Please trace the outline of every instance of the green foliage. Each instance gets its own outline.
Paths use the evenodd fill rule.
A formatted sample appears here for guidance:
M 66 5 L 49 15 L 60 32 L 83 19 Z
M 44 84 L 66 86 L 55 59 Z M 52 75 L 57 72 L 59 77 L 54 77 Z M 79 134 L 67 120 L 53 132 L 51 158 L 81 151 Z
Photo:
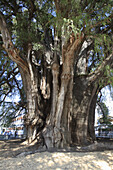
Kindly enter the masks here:
M 13 20 L 14 23 L 13 28 L 14 29 L 13 32 L 14 42 L 15 40 L 16 46 L 17 46 L 21 48 L 26 44 L 28 44 L 30 42 L 37 42 L 38 37 L 36 32 L 37 26 L 36 22 L 33 21 L 31 24 L 29 24 L 28 13 L 26 10 L 22 16 L 22 14 L 18 14 Z
M 105 125 L 110 124 L 111 124 L 109 117 L 109 110 L 106 105 L 103 101 L 100 101 L 99 104 L 100 107 L 96 110 L 99 112 L 97 113 L 101 115 L 100 119 L 98 121 L 99 124 L 107 124 Z
M 75 26 L 73 22 L 73 20 L 64 18 L 63 21 L 63 29 L 61 30 L 63 30 L 62 34 L 65 35 L 67 34 L 68 37 L 73 31 L 75 35 L 75 37 L 77 33 L 81 31 L 76 27 Z
M 43 46 L 42 45 L 37 43 L 33 43 L 33 50 L 39 51 L 37 50 L 43 49 Z

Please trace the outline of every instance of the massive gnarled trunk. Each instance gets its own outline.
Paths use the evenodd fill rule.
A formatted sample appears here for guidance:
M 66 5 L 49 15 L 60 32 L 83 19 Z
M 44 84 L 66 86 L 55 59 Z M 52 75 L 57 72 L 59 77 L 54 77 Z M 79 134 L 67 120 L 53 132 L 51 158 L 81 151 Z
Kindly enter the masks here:
M 73 84 L 74 66 L 75 58 L 74 54 L 76 50 L 78 50 L 81 45 L 82 44 L 84 39 L 84 35 L 81 34 L 79 38 L 75 39 L 74 40 L 72 43 L 66 42 L 63 47 L 62 57 L 63 59 L 62 70 L 58 70 L 60 69 L 58 63 L 53 63 L 52 69 L 53 77 L 53 90 L 52 103 L 50 117 L 48 118 L 47 125 L 44 130 L 43 134 L 44 134 L 45 143 L 47 147 L 47 148 L 54 147 L 64 147 L 70 145 L 72 141 L 71 140 L 71 123 L 72 117 L 73 103 L 73 99 L 72 95 L 73 91 Z M 61 75 L 58 74 L 61 72 Z M 59 81 L 60 78 L 60 83 Z

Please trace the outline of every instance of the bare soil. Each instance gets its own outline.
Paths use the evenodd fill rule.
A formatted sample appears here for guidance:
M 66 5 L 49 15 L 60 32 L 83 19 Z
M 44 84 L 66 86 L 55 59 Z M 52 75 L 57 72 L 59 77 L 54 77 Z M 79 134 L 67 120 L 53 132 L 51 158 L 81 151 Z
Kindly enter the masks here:
M 42 152 L 38 150 L 38 145 L 36 144 L 31 146 L 26 144 L 25 141 L 19 139 L 14 140 L 0 141 L 0 170 L 113 170 L 113 150 L 107 150 L 103 148 L 101 149 L 103 150 L 96 150 L 95 152 L 91 151 L 79 151 L 72 151 L 74 152 L 66 151 L 57 151 L 52 152 L 48 151 L 44 151 Z M 101 142 L 105 143 L 107 147 L 107 143 L 109 145 L 108 146 L 113 144 L 113 140 L 99 140 L 101 146 Z
M 37 144 L 33 145 L 29 146 L 31 145 L 27 145 L 27 144 L 24 140 L 20 139 L 13 139 L 9 140 L 4 140 L 0 141 L 0 157 L 8 158 L 11 157 L 15 157 L 20 154 L 24 152 L 29 152 L 29 151 L 33 152 L 37 150 L 38 148 Z

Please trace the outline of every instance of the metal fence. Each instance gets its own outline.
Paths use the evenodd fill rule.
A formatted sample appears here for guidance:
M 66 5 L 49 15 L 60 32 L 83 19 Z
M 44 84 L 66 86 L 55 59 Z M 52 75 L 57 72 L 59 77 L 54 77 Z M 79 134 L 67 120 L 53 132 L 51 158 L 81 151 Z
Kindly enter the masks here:
M 15 137 L 11 135 L 10 136 L 8 135 L 0 135 L 0 140 L 4 140 L 13 139 L 25 139 L 26 137 L 26 135 L 18 135 Z
M 105 138 L 113 138 L 113 131 L 104 131 L 102 132 L 98 132 L 96 135 L 96 137 Z
M 8 135 L 0 135 L 0 140 L 7 140 L 9 138 Z

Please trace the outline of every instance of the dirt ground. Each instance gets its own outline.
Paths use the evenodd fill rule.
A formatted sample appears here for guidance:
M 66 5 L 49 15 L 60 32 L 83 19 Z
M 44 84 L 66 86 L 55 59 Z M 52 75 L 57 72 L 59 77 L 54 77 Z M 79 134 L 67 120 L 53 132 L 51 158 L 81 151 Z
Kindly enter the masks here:
M 37 148 L 38 149 L 37 145 L 29 146 L 24 143 L 26 142 L 19 140 L 21 139 L 18 139 L 14 140 L 0 141 L 0 170 L 49 170 L 76 170 L 113 170 L 113 150 L 107 150 L 91 152 L 62 152 L 64 151 L 56 152 L 46 152 L 48 151 L 40 152 L 36 152 Z M 112 143 L 113 141 L 109 141 Z
M 29 146 L 23 141 L 25 140 L 17 139 L 14 139 L 10 140 L 4 140 L 0 141 L 0 157 L 6 158 L 15 157 L 20 154 L 24 152 L 28 152 L 31 151 L 33 152 L 37 150 L 38 148 L 38 146 L 37 145 L 33 145 Z

